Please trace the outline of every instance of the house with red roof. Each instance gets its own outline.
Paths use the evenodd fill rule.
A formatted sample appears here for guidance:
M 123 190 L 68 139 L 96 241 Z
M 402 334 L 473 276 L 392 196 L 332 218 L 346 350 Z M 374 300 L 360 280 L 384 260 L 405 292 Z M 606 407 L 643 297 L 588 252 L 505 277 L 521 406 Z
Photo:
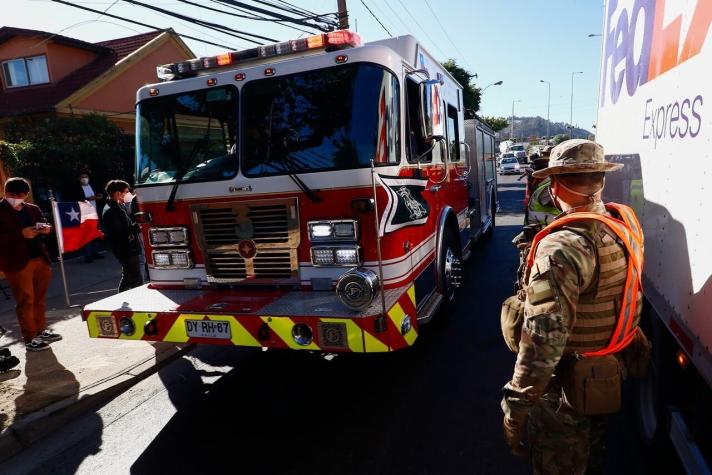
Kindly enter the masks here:
M 64 36 L 41 31 L 0 26 L 0 140 L 3 136 L 3 125 L 17 117 L 44 117 L 48 115 L 71 115 L 95 113 L 104 114 L 126 132 L 133 135 L 135 120 L 134 116 L 135 94 L 138 88 L 148 83 L 157 82 L 155 66 L 196 57 L 191 50 L 172 30 L 151 32 L 97 43 L 91 43 Z

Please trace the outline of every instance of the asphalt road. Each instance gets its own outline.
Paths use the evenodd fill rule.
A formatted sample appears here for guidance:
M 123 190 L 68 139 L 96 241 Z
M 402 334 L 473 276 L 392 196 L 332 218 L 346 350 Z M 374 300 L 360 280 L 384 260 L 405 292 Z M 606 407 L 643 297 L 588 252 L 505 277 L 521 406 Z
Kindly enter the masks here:
M 221 347 L 201 347 L 145 380 L 115 400 L 47 438 L 3 466 L 4 473 L 208 473 L 228 466 L 231 473 L 292 474 L 517 474 L 530 472 L 527 461 L 510 455 L 501 438 L 500 388 L 511 376 L 514 357 L 503 344 L 499 329 L 499 307 L 511 291 L 518 258 L 510 242 L 521 226 L 523 186 L 514 176 L 499 178 L 500 211 L 493 239 L 479 244 L 465 268 L 464 285 L 455 311 L 424 327 L 416 345 L 409 350 L 387 355 L 341 355 L 329 361 L 318 355 L 293 352 L 267 352 Z M 628 411 L 612 420 L 607 473 L 648 473 L 636 443 L 632 418 Z

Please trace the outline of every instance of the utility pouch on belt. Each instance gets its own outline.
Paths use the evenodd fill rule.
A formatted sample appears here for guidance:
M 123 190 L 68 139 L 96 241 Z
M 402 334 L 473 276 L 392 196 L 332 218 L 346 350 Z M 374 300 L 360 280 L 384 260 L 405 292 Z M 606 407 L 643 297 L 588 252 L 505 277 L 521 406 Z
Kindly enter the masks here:
M 641 328 L 638 328 L 635 336 L 631 342 L 621 353 L 622 358 L 625 366 L 627 376 L 640 379 L 646 377 L 649 368 L 651 357 L 651 344 L 643 332 Z
M 583 415 L 598 415 L 611 414 L 619 411 L 621 404 L 621 368 L 618 358 L 614 355 L 606 355 L 608 356 L 581 358 L 571 358 L 563 363 L 560 380 L 562 384 L 564 400 L 576 413 Z
M 511 351 L 518 354 L 518 349 L 521 338 L 521 334 L 524 317 L 524 302 L 516 295 L 507 298 L 503 303 L 501 310 L 501 322 L 502 334 L 505 342 Z

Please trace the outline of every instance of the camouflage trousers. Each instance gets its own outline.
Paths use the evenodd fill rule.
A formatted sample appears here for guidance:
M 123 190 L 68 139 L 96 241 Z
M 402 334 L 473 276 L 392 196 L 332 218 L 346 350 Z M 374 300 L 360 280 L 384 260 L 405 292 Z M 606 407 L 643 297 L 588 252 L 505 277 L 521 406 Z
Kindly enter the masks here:
M 575 474 L 603 474 L 606 429 L 608 416 L 585 416 L 574 413 L 571 409 L 561 403 L 560 393 L 550 392 L 543 396 L 531 410 L 528 425 L 531 460 L 534 474 L 570 475 Z

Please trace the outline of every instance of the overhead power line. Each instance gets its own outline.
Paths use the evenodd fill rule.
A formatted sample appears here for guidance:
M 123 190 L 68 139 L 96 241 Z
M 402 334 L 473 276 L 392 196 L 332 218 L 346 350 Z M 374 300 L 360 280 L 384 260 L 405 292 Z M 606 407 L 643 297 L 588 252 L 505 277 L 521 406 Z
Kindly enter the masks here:
M 465 56 L 459 49 L 446 30 L 440 20 L 433 8 L 431 6 L 428 0 L 424 0 L 428 8 L 436 20 L 440 27 L 443 32 L 450 43 L 463 60 L 467 63 Z
M 253 43 L 257 45 L 264 44 L 252 38 L 256 38 L 272 42 L 276 42 L 278 40 L 271 38 L 235 29 L 222 25 L 191 17 L 165 9 L 137 1 L 138 0 L 122 0 L 125 2 L 152 10 L 198 25 Z
M 252 20 L 267 21 L 278 23 L 282 26 L 290 29 L 303 32 L 309 34 L 314 34 L 314 32 L 303 29 L 289 24 L 285 24 L 284 21 L 255 14 L 248 10 L 243 8 L 224 4 L 218 0 L 209 0 L 215 4 L 220 5 L 231 10 L 237 11 L 247 14 L 243 15 L 232 13 L 233 12 L 222 11 L 224 14 L 247 18 Z M 186 1 L 184 0 L 178 0 L 181 1 Z
M 167 32 L 172 30 L 168 28 L 163 28 L 133 20 L 106 12 L 79 5 L 63 0 L 49 0 L 51 1 L 94 13 L 96 13 L 116 19 L 141 26 L 155 30 Z M 208 41 L 200 38 L 176 32 L 172 32 L 179 36 L 206 44 L 231 50 L 235 50 L 234 47 Z
M 407 33 L 409 33 L 409 26 L 404 22 L 400 16 L 387 0 L 382 0 L 395 16 L 398 21 L 404 26 L 406 34 Z
M 262 0 L 251 0 L 251 1 L 283 11 L 291 13 L 298 15 L 300 19 L 305 20 L 315 20 L 327 23 L 332 23 L 332 26 L 335 26 L 335 23 L 326 20 L 322 20 L 322 18 L 327 17 L 334 14 L 330 13 L 322 14 L 311 13 L 306 15 L 298 11 L 293 8 L 286 8 L 282 6 L 274 4 L 274 2 Z
M 386 32 L 389 36 L 393 36 L 390 32 L 378 18 L 372 11 L 369 7 L 365 2 L 364 0 L 361 0 L 361 2 L 367 10 L 379 24 Z
M 315 28 L 324 32 L 332 31 L 330 27 L 323 25 L 310 23 L 299 18 L 292 17 L 276 12 L 271 11 L 235 0 L 219 0 L 221 3 L 245 8 L 249 10 L 271 16 L 287 22 L 289 22 L 303 26 Z
M 446 60 L 448 55 L 443 51 L 428 33 L 420 24 L 407 7 L 403 4 L 402 0 L 398 0 L 398 1 L 406 12 L 418 27 L 426 36 L 431 42 L 436 49 L 444 56 L 443 60 Z

